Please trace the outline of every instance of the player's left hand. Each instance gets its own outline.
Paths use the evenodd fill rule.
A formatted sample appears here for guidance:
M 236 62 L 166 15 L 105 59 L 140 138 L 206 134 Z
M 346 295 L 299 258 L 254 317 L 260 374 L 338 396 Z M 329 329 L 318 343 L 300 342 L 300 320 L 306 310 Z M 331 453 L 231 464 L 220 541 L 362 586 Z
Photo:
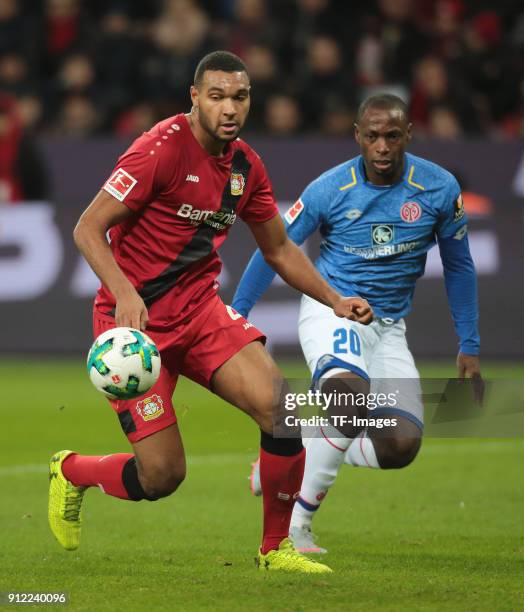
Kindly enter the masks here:
M 370 324 L 373 319 L 373 312 L 371 307 L 365 299 L 357 297 L 341 297 L 338 302 L 333 305 L 333 310 L 336 316 L 348 319 L 366 325 Z
M 478 356 L 467 355 L 462 353 L 458 353 L 457 360 L 458 378 L 462 381 L 469 377 L 472 381 L 473 392 L 475 400 L 481 407 L 483 403 L 485 384 L 480 371 L 480 361 Z

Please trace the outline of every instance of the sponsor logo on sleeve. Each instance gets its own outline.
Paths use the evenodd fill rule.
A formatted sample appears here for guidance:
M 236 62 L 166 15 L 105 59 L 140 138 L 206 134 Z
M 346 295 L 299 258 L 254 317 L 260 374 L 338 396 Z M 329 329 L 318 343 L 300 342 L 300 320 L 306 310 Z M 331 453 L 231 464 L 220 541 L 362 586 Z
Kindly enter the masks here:
M 244 176 L 240 173 L 232 173 L 230 179 L 231 195 L 236 196 L 241 196 L 244 192 L 245 184 L 245 180 Z
M 467 232 L 467 225 L 465 225 L 459 229 L 455 234 L 453 237 L 456 240 L 462 240 L 466 234 Z
M 123 169 L 119 167 L 113 174 L 104 185 L 103 189 L 120 201 L 123 201 L 137 183 L 137 179 L 136 179 Z
M 453 221 L 456 222 L 460 221 L 464 216 L 465 212 L 462 195 L 460 193 L 457 199 L 454 204 L 454 208 Z
M 416 202 L 410 201 L 403 204 L 400 210 L 400 215 L 402 220 L 408 223 L 412 223 L 416 221 L 421 217 L 422 211 L 420 205 Z
M 141 416 L 144 421 L 148 421 L 156 419 L 164 413 L 163 401 L 159 395 L 156 394 L 152 396 L 140 401 L 136 403 L 136 410 L 139 416 Z
M 291 206 L 285 214 L 284 217 L 288 224 L 292 224 L 295 220 L 300 214 L 304 208 L 303 202 L 300 199 Z

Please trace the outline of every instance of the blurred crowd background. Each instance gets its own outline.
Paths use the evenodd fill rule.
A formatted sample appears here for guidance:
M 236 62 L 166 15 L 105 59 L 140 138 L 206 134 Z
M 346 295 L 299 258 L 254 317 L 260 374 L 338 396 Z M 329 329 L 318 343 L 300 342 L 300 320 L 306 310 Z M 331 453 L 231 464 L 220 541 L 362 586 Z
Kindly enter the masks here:
M 11 322 L 2 337 L 0 352 L 82 351 L 90 343 L 88 313 L 98 282 L 75 249 L 70 230 L 128 143 L 160 119 L 190 109 L 189 90 L 198 61 L 211 50 L 228 49 L 245 59 L 252 81 L 252 108 L 245 135 L 265 160 L 280 203 L 293 200 L 309 180 L 359 150 L 351 139 L 358 104 L 369 95 L 384 90 L 401 96 L 409 103 L 416 139 L 411 150 L 450 169 L 459 179 L 470 221 L 469 238 L 480 281 L 484 326 L 482 330 L 484 355 L 522 358 L 522 343 L 512 324 L 521 315 L 523 295 L 519 284 L 524 184 L 524 0 L 286 0 L 0 0 L 0 305 L 4 320 Z M 409 323 L 416 354 L 447 355 L 455 340 L 447 318 L 435 319 L 434 312 L 446 309 L 437 253 L 432 250 L 421 291 L 417 291 L 418 306 Z M 296 353 L 296 294 L 276 285 L 259 322 L 280 349 Z M 239 228 L 234 241 L 221 252 L 225 265 L 222 286 L 228 299 L 253 247 L 251 236 Z M 509 312 L 502 322 L 497 315 L 502 300 Z
M 350 133 L 359 102 L 370 93 L 386 89 L 407 99 L 418 136 L 451 139 L 463 136 L 509 138 L 524 137 L 524 6 L 521 0 L 476 1 L 460 0 L 141 0 L 0 0 L 0 116 L 15 112 L 27 133 L 81 137 L 108 134 L 129 137 L 139 134 L 161 118 L 189 108 L 188 91 L 197 62 L 205 53 L 222 47 L 240 55 L 248 65 L 253 87 L 249 131 L 274 136 L 314 133 L 345 137 Z

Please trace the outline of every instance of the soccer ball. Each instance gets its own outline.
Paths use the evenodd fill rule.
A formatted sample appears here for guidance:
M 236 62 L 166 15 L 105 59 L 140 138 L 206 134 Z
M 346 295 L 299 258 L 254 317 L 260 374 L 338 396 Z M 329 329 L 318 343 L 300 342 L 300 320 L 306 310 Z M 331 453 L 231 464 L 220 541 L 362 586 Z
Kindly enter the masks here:
M 125 327 L 117 327 L 103 333 L 97 337 L 89 352 L 87 362 L 87 368 L 90 378 L 96 389 L 112 399 L 127 400 L 143 395 L 153 386 L 159 377 L 161 362 L 159 352 L 154 342 L 144 333 L 136 329 Z

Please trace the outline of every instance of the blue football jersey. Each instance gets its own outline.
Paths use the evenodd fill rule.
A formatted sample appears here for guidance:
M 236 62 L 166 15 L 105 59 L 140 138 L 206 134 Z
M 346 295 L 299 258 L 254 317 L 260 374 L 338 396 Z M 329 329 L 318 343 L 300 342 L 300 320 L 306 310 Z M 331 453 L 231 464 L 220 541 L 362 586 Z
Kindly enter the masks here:
M 439 239 L 454 238 L 461 240 L 466 232 L 466 218 L 458 183 L 453 175 L 435 163 L 406 153 L 404 175 L 397 184 L 385 187 L 373 185 L 366 180 L 362 156 L 347 161 L 321 175 L 306 188 L 297 202 L 285 213 L 288 235 L 299 245 L 318 228 L 322 238 L 320 254 L 315 264 L 323 277 L 342 295 L 357 295 L 367 299 L 378 316 L 397 320 L 410 312 L 416 281 L 423 275 L 428 251 Z

